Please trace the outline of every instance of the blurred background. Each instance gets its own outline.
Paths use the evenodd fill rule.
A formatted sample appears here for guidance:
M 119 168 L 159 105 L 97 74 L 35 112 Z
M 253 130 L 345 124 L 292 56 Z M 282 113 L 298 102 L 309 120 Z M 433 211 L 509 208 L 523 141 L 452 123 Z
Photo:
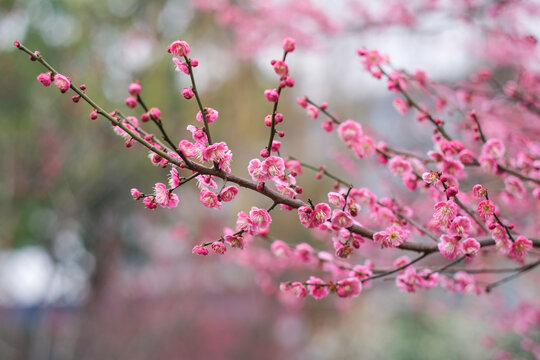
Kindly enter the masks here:
M 77 84 L 87 84 L 87 93 L 107 110 L 120 109 L 126 114 L 140 116 L 141 110 L 124 108 L 128 84 L 140 79 L 146 104 L 161 108 L 166 129 L 175 141 L 190 137 L 186 125 L 195 123 L 196 103 L 182 99 L 179 91 L 190 84 L 187 77 L 175 72 L 165 48 L 176 39 L 187 40 L 200 64 L 195 73 L 204 104 L 218 110 L 221 118 L 211 125 L 214 138 L 227 142 L 233 153 L 233 172 L 247 177 L 247 164 L 265 146 L 268 132 L 262 119 L 272 111 L 262 92 L 278 85 L 269 60 L 280 57 L 283 37 L 296 37 L 298 49 L 287 58 L 296 86 L 286 90 L 279 106 L 285 117 L 282 154 L 295 156 L 316 165 L 327 163 L 329 170 L 349 169 L 344 176 L 382 196 L 398 196 L 404 187 L 373 159 L 356 160 L 334 134 L 327 134 L 296 105 L 295 98 L 306 94 L 318 102 L 327 101 L 338 116 L 360 121 L 369 135 L 400 147 L 425 152 L 431 145 L 431 130 L 397 114 L 384 84 L 373 79 L 362 68 L 354 51 L 360 46 L 375 48 L 390 56 L 392 63 L 411 72 L 420 68 L 439 81 L 456 81 L 479 69 L 486 62 L 481 31 L 470 24 L 483 18 L 463 21 L 459 5 L 447 12 L 429 10 L 428 1 L 410 2 L 425 7 L 407 9 L 394 2 L 382 8 L 379 1 L 339 2 L 317 1 L 241 1 L 232 6 L 225 1 L 137 0 L 2 0 L 0 7 L 0 360 L 8 359 L 489 359 L 503 349 L 528 359 L 534 357 L 521 350 L 520 337 L 512 333 L 514 309 L 525 301 L 538 306 L 539 290 L 516 281 L 490 296 L 452 295 L 441 290 L 409 295 L 401 294 L 391 281 L 380 283 L 351 302 L 308 299 L 301 305 L 283 302 L 276 287 L 279 281 L 244 265 L 240 255 L 196 257 L 190 248 L 206 239 L 218 239 L 224 226 L 234 226 L 237 211 L 270 206 L 269 200 L 244 191 L 220 212 L 200 206 L 195 185 L 182 187 L 178 209 L 149 211 L 131 199 L 129 191 L 133 186 L 150 193 L 155 182 L 166 182 L 167 170 L 153 167 L 141 147 L 127 149 L 104 121 L 89 121 L 89 107 L 38 83 L 35 77 L 45 70 L 11 45 L 16 38 L 33 50 L 39 50 L 49 63 Z M 275 237 L 312 242 L 311 234 L 301 227 L 296 217 L 276 211 L 272 232 Z M 301 179 L 305 194 L 322 201 L 333 184 L 327 180 L 318 181 L 307 172 Z M 510 315 L 504 322 L 493 324 L 493 313 Z M 366 8 L 374 14 L 371 22 L 358 15 Z M 535 15 L 525 24 L 535 31 Z

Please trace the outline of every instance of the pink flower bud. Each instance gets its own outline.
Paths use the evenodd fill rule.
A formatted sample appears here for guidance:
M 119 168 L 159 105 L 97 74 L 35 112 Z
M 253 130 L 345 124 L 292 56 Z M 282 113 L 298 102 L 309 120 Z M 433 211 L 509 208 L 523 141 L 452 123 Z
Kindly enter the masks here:
M 190 64 L 192 67 L 196 67 L 200 64 L 199 63 L 198 59 L 194 58 L 192 59 L 190 59 Z
M 298 104 L 304 108 L 306 108 L 308 104 L 308 103 L 305 97 L 298 97 L 296 100 Z
M 96 120 L 98 116 L 97 109 L 93 109 L 90 114 L 89 116 L 91 120 Z
M 272 153 L 273 152 L 278 152 L 280 148 L 281 144 L 281 142 L 277 140 L 273 140 L 271 148 Z
M 269 102 L 278 102 L 279 98 L 279 94 L 276 89 L 268 89 L 264 91 L 264 95 Z
M 76 96 L 72 96 L 72 98 L 71 98 L 74 103 L 78 103 L 80 99 L 80 96 L 78 95 L 74 95 Z
M 285 38 L 283 42 L 283 48 L 285 52 L 293 52 L 295 49 L 295 41 L 294 39 L 289 37 L 290 38 Z
M 268 156 L 270 155 L 269 151 L 265 148 L 260 151 L 260 156 L 264 158 L 270 157 Z
M 142 122 L 148 122 L 150 119 L 150 115 L 148 113 L 144 113 L 140 116 L 142 117 L 140 118 Z
M 135 108 L 137 104 L 137 100 L 133 97 L 130 96 L 125 99 L 125 103 L 127 107 L 131 108 Z
M 321 126 L 325 131 L 330 132 L 333 130 L 333 122 L 330 120 L 322 123 L 321 122 Z
M 149 110 L 149 114 L 155 118 L 159 119 L 161 114 L 160 109 L 156 107 L 154 107 Z
M 134 200 L 138 200 L 142 197 L 142 193 L 137 189 L 136 188 L 132 188 L 130 191 L 131 194 Z
M 270 114 L 266 116 L 264 122 L 265 120 L 265 125 L 269 127 L 271 126 L 272 122 L 272 115 Z
M 308 116 L 313 119 L 317 119 L 319 115 L 319 110 L 316 106 L 312 105 L 307 105 L 306 110 Z
M 209 251 L 205 248 L 199 245 L 197 245 L 192 249 L 192 253 L 201 255 L 205 256 L 209 254 Z
M 188 100 L 192 98 L 194 96 L 194 92 L 189 88 L 185 88 L 181 90 L 181 93 L 184 98 Z
M 51 82 L 51 73 L 49 72 L 47 73 L 42 73 L 37 76 L 37 79 L 42 85 L 46 87 L 50 86 Z
M 141 93 L 142 88 L 138 81 L 135 81 L 128 86 L 128 91 L 130 95 L 136 96 Z
M 157 205 L 157 204 L 154 197 L 152 196 L 146 196 L 143 201 L 146 208 L 152 210 L 156 209 Z
M 453 186 L 451 186 L 446 189 L 446 195 L 449 197 L 453 197 L 457 195 L 458 194 L 458 190 L 457 187 Z

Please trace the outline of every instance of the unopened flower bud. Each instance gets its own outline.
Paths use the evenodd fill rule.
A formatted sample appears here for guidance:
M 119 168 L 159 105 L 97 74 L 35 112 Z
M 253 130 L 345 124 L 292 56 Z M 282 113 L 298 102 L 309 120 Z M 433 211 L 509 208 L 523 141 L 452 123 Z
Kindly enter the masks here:
M 127 107 L 131 108 L 135 108 L 137 104 L 137 100 L 133 97 L 128 97 L 125 99 L 125 103 Z
M 457 195 L 458 194 L 458 190 L 457 187 L 453 186 L 451 186 L 446 189 L 446 196 L 449 197 L 453 197 Z
M 185 88 L 181 90 L 181 94 L 184 98 L 188 100 L 194 97 L 194 92 L 189 88 Z
M 133 96 L 135 96 L 139 95 L 142 89 L 142 88 L 139 82 L 137 81 L 135 81 L 128 86 L 128 92 Z
M 264 158 L 270 157 L 268 156 L 270 155 L 268 149 L 265 148 L 260 151 L 260 156 Z

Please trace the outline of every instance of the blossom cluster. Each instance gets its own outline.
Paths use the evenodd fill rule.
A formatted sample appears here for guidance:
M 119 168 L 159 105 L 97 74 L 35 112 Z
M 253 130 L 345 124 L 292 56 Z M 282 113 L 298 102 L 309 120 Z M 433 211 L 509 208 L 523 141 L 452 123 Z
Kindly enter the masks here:
M 237 196 L 241 188 L 250 189 L 272 200 L 270 207 L 252 206 L 250 210 L 237 212 L 235 225 L 222 230 L 218 239 L 204 240 L 194 246 L 192 252 L 199 255 L 224 254 L 233 247 L 240 261 L 256 269 L 266 287 L 279 283 L 285 297 L 321 299 L 333 294 L 343 298 L 357 297 L 377 279 L 395 274 L 395 284 L 400 291 L 409 292 L 440 287 L 452 292 L 480 294 L 499 284 L 483 286 L 467 270 L 452 271 L 455 264 L 483 264 L 486 258 L 484 249 L 495 245 L 498 255 L 519 263 L 518 274 L 537 266 L 527 262 L 539 241 L 524 234 L 535 230 L 525 221 L 510 222 L 509 204 L 519 209 L 519 202 L 532 202 L 540 197 L 540 149 L 521 132 L 508 136 L 491 130 L 481 123 L 495 116 L 480 106 L 481 111 L 472 110 L 473 100 L 465 100 L 429 78 L 425 72 L 418 70 L 412 74 L 393 68 L 389 57 L 376 50 L 361 48 L 356 51 L 362 68 L 376 79 L 383 81 L 394 99 L 392 104 L 405 118 L 410 109 L 415 111 L 419 126 L 432 126 L 432 147 L 424 155 L 397 149 L 359 120 L 342 120 L 330 110 L 327 102 L 317 103 L 306 96 L 297 98 L 297 102 L 312 120 L 323 119 L 321 126 L 328 133 L 335 131 L 345 148 L 363 161 L 373 161 L 400 180 L 407 191 L 424 195 L 424 201 L 418 204 L 390 194 L 379 196 L 366 187 L 357 187 L 328 171 L 325 165 L 313 166 L 294 158 L 282 155 L 282 140 L 286 123 L 278 108 L 284 90 L 296 85 L 286 57 L 296 49 L 296 40 L 287 37 L 282 44 L 283 56 L 269 62 L 278 80 L 276 88 L 267 88 L 262 94 L 273 110 L 264 117 L 264 125 L 270 129 L 267 145 L 246 165 L 248 178 L 233 174 L 231 169 L 232 153 L 226 141 L 212 141 L 211 125 L 220 119 L 218 110 L 204 106 L 196 86 L 194 70 L 200 61 L 189 57 L 191 49 L 187 41 L 177 40 L 168 46 L 175 69 L 190 85 L 179 90 L 180 96 L 195 106 L 193 123 L 187 124 L 188 137 L 173 141 L 165 129 L 166 117 L 158 107 L 147 107 L 143 99 L 143 86 L 137 80 L 129 84 L 125 105 L 132 111 L 141 111 L 138 116 L 105 111 L 93 105 L 89 118 L 105 117 L 112 125 L 114 133 L 122 138 L 127 149 L 138 143 L 147 148 L 151 164 L 168 169 L 168 179 L 156 182 L 150 194 L 131 188 L 132 199 L 142 202 L 147 209 L 176 208 L 180 202 L 182 186 L 192 181 L 198 184 L 201 209 L 221 210 Z M 293 244 L 274 238 L 271 232 L 272 211 L 284 211 L 298 216 L 298 224 L 313 234 L 314 241 L 297 241 Z M 54 84 L 63 94 L 71 89 L 76 92 L 73 101 L 85 100 L 90 103 L 85 86 L 75 87 L 69 78 L 50 69 L 36 78 L 45 87 Z M 316 179 L 330 178 L 337 183 L 320 200 L 303 188 L 306 171 L 314 171 Z M 444 119 L 451 104 L 464 115 L 463 124 L 466 134 L 458 139 L 454 138 Z M 483 185 L 465 186 L 475 174 L 470 169 L 481 172 L 483 184 L 496 187 L 486 177 L 501 177 L 504 189 L 498 198 Z M 505 85 L 504 92 L 511 99 L 517 100 L 530 83 L 522 81 Z M 285 281 L 290 269 L 307 269 L 310 273 L 306 281 Z M 422 104 L 414 100 L 417 93 L 434 98 L 433 106 Z M 431 255 L 439 259 L 437 266 L 416 264 Z M 401 250 L 420 253 L 416 259 L 394 255 Z M 487 81 L 492 75 L 484 72 L 474 79 L 475 84 Z M 152 123 L 160 133 L 149 132 Z

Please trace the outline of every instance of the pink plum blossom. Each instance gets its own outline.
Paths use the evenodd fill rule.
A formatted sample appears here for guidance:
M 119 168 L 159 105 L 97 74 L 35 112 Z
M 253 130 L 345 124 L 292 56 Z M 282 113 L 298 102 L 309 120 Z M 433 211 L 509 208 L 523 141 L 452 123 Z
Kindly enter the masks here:
M 142 197 L 142 193 L 137 189 L 136 188 L 132 188 L 130 191 L 131 194 L 134 200 L 138 200 Z
M 196 127 L 192 125 L 187 125 L 187 130 L 191 132 L 193 140 L 197 143 L 207 143 L 208 141 L 207 135 L 206 135 L 205 131 L 201 128 Z M 186 140 L 181 140 L 184 141 Z
M 430 185 L 435 184 L 439 181 L 439 173 L 435 171 L 430 171 L 422 174 L 422 177 L 423 181 Z
M 345 200 L 343 196 L 343 195 L 340 194 L 335 192 L 329 192 L 328 195 L 328 199 L 329 203 L 339 208 L 343 208 L 345 205 Z
M 475 239 L 473 238 L 468 238 L 461 243 L 461 252 L 465 255 L 466 255 L 470 258 L 474 258 L 478 253 L 481 247 L 480 243 Z
M 409 236 L 409 232 L 405 229 L 399 226 L 393 225 L 383 231 L 375 233 L 373 237 L 374 242 L 380 245 L 384 248 L 389 247 L 397 247 L 407 240 Z
M 322 279 L 315 277 L 311 276 L 308 281 L 308 286 L 307 286 L 309 293 L 313 298 L 317 299 L 321 299 L 327 297 L 329 293 L 329 291 L 328 287 Z
M 286 52 L 293 52 L 295 49 L 295 44 L 296 46 L 295 39 L 288 37 L 289 38 L 285 38 L 283 42 L 283 50 Z
M 279 98 L 279 94 L 277 90 L 275 89 L 268 89 L 264 91 L 264 95 L 269 102 L 278 102 Z
M 181 91 L 181 95 L 187 100 L 193 98 L 194 94 L 193 90 L 190 88 L 183 88 Z
M 287 76 L 289 71 L 287 64 L 283 61 L 279 60 L 280 61 L 275 61 L 274 65 L 273 63 L 273 68 L 276 74 L 280 76 L 281 77 Z
M 399 176 L 409 173 L 412 171 L 412 167 L 410 163 L 401 156 L 396 156 L 389 160 L 389 168 L 392 173 Z
M 437 203 L 434 207 L 435 213 L 434 211 L 433 218 L 436 223 L 443 227 L 447 227 L 453 219 L 457 216 L 458 210 L 458 206 L 452 199 L 447 201 L 442 201 Z
M 188 75 L 190 74 L 188 65 L 184 62 L 179 59 L 175 58 L 172 59 L 172 60 L 175 65 L 175 71 L 184 73 L 184 74 Z
M 480 200 L 484 198 L 487 194 L 487 190 L 484 186 L 480 184 L 476 184 L 473 188 L 473 195 L 476 199 Z
M 193 246 L 192 253 L 201 255 L 205 256 L 209 254 L 209 252 L 206 248 L 199 245 Z
M 283 159 L 281 157 L 275 156 L 271 156 L 267 158 L 262 162 L 262 171 L 263 171 L 268 174 L 270 178 L 276 177 L 280 177 L 284 175 L 285 164 Z
M 356 277 L 351 277 L 337 282 L 337 293 L 339 297 L 347 298 L 356 297 L 359 295 L 362 289 L 362 284 Z
M 218 111 L 212 108 L 208 107 L 205 107 L 207 108 L 204 108 L 206 115 L 206 120 L 208 124 L 212 123 L 218 119 L 219 113 Z M 196 120 L 200 122 L 204 122 L 203 117 L 201 111 L 199 111 L 196 116 Z
M 71 84 L 70 79 L 70 78 L 65 76 L 61 74 L 56 74 L 54 77 L 54 85 L 63 93 L 67 92 L 69 89 Z
M 331 221 L 333 225 L 340 227 L 348 228 L 348 227 L 352 226 L 353 222 L 353 220 L 350 214 L 346 212 L 339 209 L 335 209 L 332 214 L 332 216 Z
M 216 253 L 221 255 L 225 253 L 227 249 L 224 243 L 219 241 L 216 241 L 211 244 L 211 246 L 212 250 Z
M 188 55 L 190 51 L 190 47 L 188 43 L 184 41 L 178 40 L 170 44 L 168 48 L 167 49 L 168 52 L 175 56 L 182 57 L 184 57 Z
M 407 113 L 408 107 L 404 100 L 402 98 L 398 97 L 394 98 L 392 105 L 399 114 L 404 115 Z
M 169 181 L 169 187 L 174 188 L 178 187 L 179 186 L 181 181 L 179 173 L 177 168 L 173 168 L 170 170 Z
M 310 262 L 315 258 L 314 255 L 314 250 L 311 245 L 310 245 L 306 243 L 301 243 L 296 246 L 296 247 L 294 252 L 297 258 L 304 262 Z
M 339 125 L 337 130 L 339 137 L 349 146 L 353 146 L 353 144 L 357 142 L 363 134 L 361 125 L 353 120 L 346 120 Z
M 292 250 L 290 248 L 286 243 L 281 240 L 276 240 L 272 242 L 271 247 L 270 247 L 273 254 L 277 257 L 288 257 L 292 254 Z
M 218 198 L 216 194 L 206 188 L 202 188 L 200 192 L 200 200 L 202 204 L 206 207 L 210 208 L 221 209 L 222 205 Z
M 394 261 L 393 265 L 396 269 L 399 268 L 400 268 L 410 263 L 411 261 L 411 259 L 407 256 L 401 256 Z
M 530 249 L 531 249 L 533 245 L 532 241 L 528 239 L 524 236 L 520 235 L 515 241 L 512 245 L 511 249 L 509 254 L 510 258 L 514 259 L 518 261 L 523 262 L 525 257 Z
M 460 247 L 459 238 L 454 236 L 442 235 L 438 244 L 438 249 L 447 259 L 451 260 L 455 259 L 459 251 Z
M 403 273 L 397 276 L 396 280 L 396 284 L 400 291 L 405 292 L 414 293 L 418 289 L 423 288 L 423 278 L 418 274 L 413 266 L 410 266 L 405 269 Z
M 305 297 L 307 292 L 305 287 L 302 283 L 298 282 L 294 282 L 290 284 L 289 292 L 290 290 L 297 298 L 302 299 Z
M 504 144 L 501 140 L 497 139 L 490 139 L 483 145 L 482 150 L 482 156 L 496 160 L 501 158 L 504 154 L 505 152 L 505 148 Z
M 315 106 L 310 104 L 306 106 L 306 112 L 308 116 L 309 117 L 313 119 L 317 119 L 319 115 L 319 109 Z
M 449 235 L 460 236 L 466 236 L 472 229 L 472 224 L 469 218 L 463 216 L 459 216 L 455 218 L 454 219 L 448 229 L 448 233 Z
M 224 187 L 219 195 L 219 197 L 222 201 L 227 202 L 231 201 L 235 198 L 239 191 L 237 187 L 235 186 L 226 186 L 228 187 Z
M 356 155 L 361 159 L 372 155 L 375 153 L 375 145 L 373 141 L 370 137 L 366 136 L 361 136 L 353 145 L 353 149 Z
M 46 87 L 50 86 L 51 82 L 51 73 L 49 72 L 47 73 L 42 73 L 37 76 L 37 79 L 42 85 Z
M 487 218 L 491 216 L 495 213 L 495 206 L 491 200 L 484 200 L 478 204 L 478 212 L 483 218 Z
M 249 213 L 249 216 L 251 220 L 254 225 L 260 228 L 267 228 L 272 221 L 272 219 L 267 210 L 255 207 L 252 207 Z
M 174 194 L 168 190 L 166 185 L 162 183 L 156 183 L 154 188 L 155 200 L 157 204 L 163 207 L 173 208 L 177 206 L 178 202 L 178 198 L 176 194 Z

